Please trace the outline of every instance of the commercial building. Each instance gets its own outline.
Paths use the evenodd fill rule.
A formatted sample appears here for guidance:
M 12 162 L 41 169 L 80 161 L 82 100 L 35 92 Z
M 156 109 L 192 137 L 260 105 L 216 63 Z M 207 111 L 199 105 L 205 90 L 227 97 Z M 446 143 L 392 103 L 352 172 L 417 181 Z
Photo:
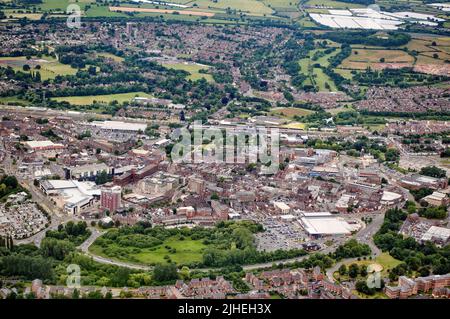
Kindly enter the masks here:
M 65 174 L 66 179 L 89 180 L 94 180 L 100 173 L 105 172 L 110 176 L 114 174 L 114 169 L 110 167 L 103 163 L 96 163 L 94 164 L 89 164 L 80 166 L 66 167 L 64 168 Z
M 180 183 L 180 176 L 166 173 L 161 171 L 145 178 L 139 182 L 138 186 L 141 192 L 147 194 L 153 195 L 162 194 L 167 192 L 177 187 Z
M 130 133 L 144 132 L 147 127 L 147 124 L 143 123 L 134 123 L 118 121 L 92 121 L 91 125 L 106 131 Z
M 106 186 L 101 189 L 101 207 L 110 211 L 110 212 L 114 212 L 118 210 L 121 206 L 121 194 L 122 188 L 119 186 Z
M 30 141 L 24 142 L 25 146 L 34 151 L 41 151 L 56 150 L 60 150 L 65 148 L 66 147 L 62 144 L 53 143 L 52 141 L 48 140 L 44 140 L 40 141 Z
M 63 208 L 65 212 L 72 215 L 80 212 L 86 208 L 92 206 L 95 198 L 99 198 L 101 193 L 94 182 L 81 182 L 74 180 L 44 180 L 40 182 L 40 189 L 48 196 L 54 197 L 54 200 L 58 206 Z
M 450 243 L 450 229 L 442 227 L 435 226 L 431 226 L 423 235 L 420 240 L 423 243 L 427 241 L 431 241 L 440 247 L 444 246 L 449 243 Z
M 328 212 L 308 213 L 305 212 L 301 214 L 300 223 L 309 236 L 316 238 L 327 236 L 341 236 L 350 235 L 354 228 L 354 227 L 341 218 L 335 216 Z
M 436 192 L 436 191 L 431 194 L 421 199 L 424 201 L 433 206 L 438 206 L 447 205 L 449 202 L 449 197 L 445 194 L 440 192 Z

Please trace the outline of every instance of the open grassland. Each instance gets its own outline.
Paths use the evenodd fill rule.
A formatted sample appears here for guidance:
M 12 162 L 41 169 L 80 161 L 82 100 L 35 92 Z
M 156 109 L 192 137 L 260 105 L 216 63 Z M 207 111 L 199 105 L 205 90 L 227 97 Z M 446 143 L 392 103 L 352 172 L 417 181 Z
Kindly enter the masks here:
M 351 56 L 347 58 L 341 63 L 340 68 L 349 69 L 363 70 L 369 67 L 382 67 L 386 63 L 393 64 L 397 64 L 402 67 L 407 66 L 412 66 L 414 62 L 414 58 L 406 52 L 401 50 L 394 50 L 372 49 L 357 49 L 353 48 L 352 51 Z
M 59 63 L 55 58 L 50 57 L 34 58 L 28 60 L 23 56 L 18 57 L 0 57 L 0 66 L 5 67 L 10 66 L 16 71 L 21 71 L 27 73 L 36 72 L 40 72 L 42 80 L 52 79 L 59 75 L 72 75 L 76 74 L 77 70 L 73 68 L 69 65 Z M 23 65 L 29 65 L 31 69 L 30 71 L 23 71 Z M 41 69 L 35 69 L 39 65 Z
M 26 100 L 20 99 L 18 97 L 14 96 L 9 96 L 11 97 L 0 97 L 0 104 L 7 104 L 5 105 L 11 104 L 28 105 L 30 104 L 30 102 Z
M 163 63 L 162 65 L 167 68 L 169 68 L 177 70 L 182 70 L 190 73 L 190 74 L 187 78 L 193 81 L 199 80 L 203 78 L 209 82 L 212 82 L 213 80 L 212 76 L 209 74 L 200 73 L 200 70 L 205 70 L 209 69 L 209 66 L 197 64 L 177 63 L 171 64 Z
M 97 56 L 103 57 L 109 59 L 111 59 L 116 62 L 123 62 L 124 60 L 124 58 L 110 53 L 104 52 L 100 52 L 96 54 L 98 55 Z
M 316 87 L 319 91 L 332 92 L 337 91 L 337 88 L 333 80 L 328 77 L 321 68 L 315 67 L 314 66 L 316 63 L 323 67 L 327 67 L 329 64 L 328 60 L 332 57 L 339 53 L 340 49 L 338 49 L 328 54 L 321 56 L 314 61 L 311 57 L 318 53 L 325 51 L 325 49 L 317 49 L 310 52 L 310 57 L 299 60 L 300 72 L 308 78 L 302 83 L 305 85 L 312 85 Z
M 295 117 L 296 116 L 304 116 L 313 113 L 313 111 L 305 109 L 292 107 L 279 107 L 271 109 L 270 113 L 271 115 L 280 116 L 291 119 Z
M 131 93 L 126 93 L 103 95 L 77 96 L 59 97 L 53 98 L 51 99 L 60 102 L 64 101 L 74 105 L 90 105 L 96 103 L 108 104 L 109 103 L 115 101 L 122 103 L 127 101 L 131 101 L 134 97 L 153 97 L 147 93 L 141 92 L 129 92 Z
M 377 265 L 381 266 L 381 273 L 382 277 L 386 277 L 389 275 L 389 271 L 393 268 L 402 263 L 401 261 L 396 259 L 389 255 L 389 253 L 382 253 L 377 257 L 373 260 L 363 260 L 352 262 L 348 264 L 347 263 L 347 267 L 354 263 L 360 266 L 364 265 L 368 266 L 374 264 L 372 265 Z
M 87 4 L 90 4 L 95 3 L 95 0 L 42 0 L 43 3 L 35 6 L 44 12 L 55 11 L 61 12 L 60 11 L 66 12 L 67 7 L 71 4 L 75 4 L 79 6 L 83 11 Z
M 93 254 L 121 261 L 143 264 L 149 265 L 168 262 L 167 255 L 171 261 L 180 264 L 188 264 L 194 262 L 198 262 L 202 261 L 203 251 L 206 247 L 201 240 L 193 240 L 189 238 L 186 238 L 182 241 L 175 237 L 172 237 L 167 239 L 161 244 L 151 248 L 143 248 L 139 249 L 135 248 L 130 248 L 127 254 L 118 253 L 124 249 L 116 245 L 110 245 L 105 249 L 95 244 L 89 247 L 89 251 Z
M 329 78 L 329 76 L 325 74 L 323 70 L 320 68 L 314 68 L 313 71 L 313 77 L 314 81 L 320 92 L 324 92 L 328 91 L 330 92 L 334 92 L 338 91 L 336 86 L 333 80 Z

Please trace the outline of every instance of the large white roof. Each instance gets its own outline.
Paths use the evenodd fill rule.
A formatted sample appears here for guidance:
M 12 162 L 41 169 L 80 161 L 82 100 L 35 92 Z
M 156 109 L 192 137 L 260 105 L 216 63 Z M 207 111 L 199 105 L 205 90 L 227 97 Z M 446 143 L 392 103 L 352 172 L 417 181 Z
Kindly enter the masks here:
M 302 217 L 301 220 L 303 226 L 307 232 L 311 235 L 346 235 L 351 233 L 352 228 L 347 222 L 343 220 L 338 218 L 328 217 L 318 217 L 314 218 Z
M 92 121 L 91 125 L 99 127 L 103 129 L 111 130 L 126 131 L 136 131 L 136 132 L 140 130 L 143 131 L 147 128 L 147 124 L 143 123 L 134 123 L 118 121 Z

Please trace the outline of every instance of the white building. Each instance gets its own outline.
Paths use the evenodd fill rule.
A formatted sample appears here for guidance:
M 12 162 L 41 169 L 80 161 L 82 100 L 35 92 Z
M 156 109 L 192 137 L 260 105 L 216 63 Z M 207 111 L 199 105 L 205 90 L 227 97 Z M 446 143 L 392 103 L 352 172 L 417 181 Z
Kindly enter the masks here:
M 300 219 L 300 224 L 309 235 L 313 237 L 334 236 L 341 236 L 350 235 L 353 230 L 355 230 L 353 226 L 348 223 L 343 219 L 335 216 L 330 213 L 326 212 L 320 212 L 316 213 L 302 213 L 302 217 Z

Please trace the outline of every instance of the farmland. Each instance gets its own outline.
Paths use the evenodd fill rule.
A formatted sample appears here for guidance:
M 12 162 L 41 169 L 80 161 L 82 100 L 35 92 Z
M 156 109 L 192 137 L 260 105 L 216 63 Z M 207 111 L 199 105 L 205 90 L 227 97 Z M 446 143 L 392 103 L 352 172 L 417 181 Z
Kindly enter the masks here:
M 410 55 L 404 51 L 400 50 L 367 49 L 359 48 L 353 48 L 352 51 L 351 56 L 345 59 L 339 67 L 346 69 L 350 69 L 363 70 L 369 67 L 376 68 L 383 68 L 387 64 L 392 64 L 395 68 L 395 65 L 402 67 L 408 66 L 412 66 L 414 62 L 414 58 Z

